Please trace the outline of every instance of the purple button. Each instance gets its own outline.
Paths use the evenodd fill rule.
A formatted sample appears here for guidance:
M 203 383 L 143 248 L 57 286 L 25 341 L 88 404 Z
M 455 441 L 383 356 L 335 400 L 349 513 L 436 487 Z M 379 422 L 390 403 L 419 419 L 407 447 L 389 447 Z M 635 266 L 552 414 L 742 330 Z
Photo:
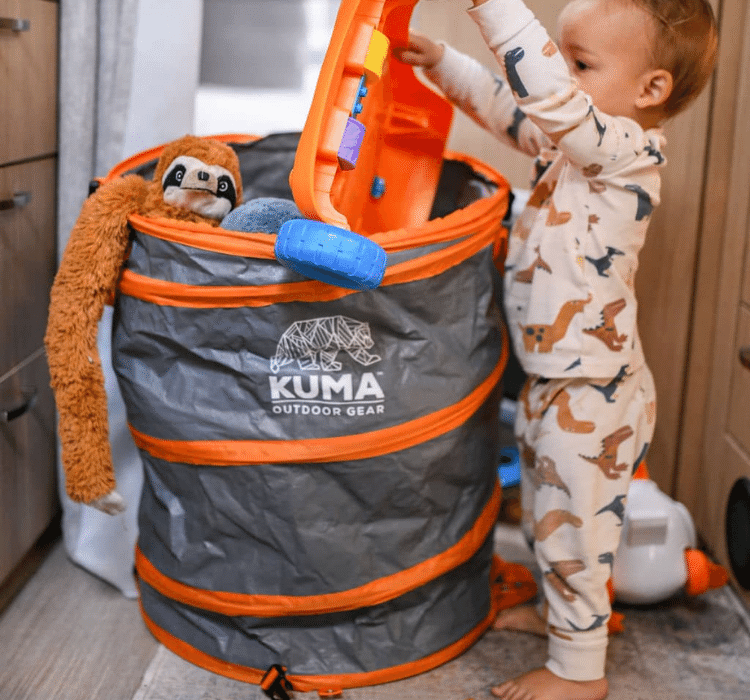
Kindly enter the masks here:
M 347 121 L 340 145 L 338 151 L 338 157 L 339 165 L 342 170 L 351 170 L 355 168 L 361 146 L 365 132 L 365 128 L 362 123 L 353 118 L 349 117 Z

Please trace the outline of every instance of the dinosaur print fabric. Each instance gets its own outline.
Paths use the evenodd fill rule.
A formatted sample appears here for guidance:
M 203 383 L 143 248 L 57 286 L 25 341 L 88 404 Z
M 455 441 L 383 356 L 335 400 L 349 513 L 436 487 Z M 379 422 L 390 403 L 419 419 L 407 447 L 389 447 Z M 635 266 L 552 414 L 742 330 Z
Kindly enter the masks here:
M 659 204 L 660 170 L 666 163 L 662 129 L 643 130 L 633 119 L 609 116 L 596 109 L 572 77 L 556 45 L 522 2 L 506 0 L 488 3 L 469 10 L 497 59 L 503 75 L 496 75 L 475 60 L 446 45 L 442 60 L 426 74 L 449 99 L 502 142 L 535 158 L 537 178 L 527 205 L 511 231 L 505 278 L 505 308 L 515 352 L 527 373 L 548 377 L 613 377 L 625 363 L 634 369 L 645 363 L 637 327 L 637 305 L 634 288 L 638 259 L 653 210 Z
M 604 677 L 610 604 L 606 585 L 619 541 L 627 489 L 635 466 L 643 459 L 654 430 L 655 398 L 653 379 L 646 364 L 638 332 L 635 276 L 648 225 L 660 197 L 660 170 L 665 164 L 663 130 L 642 128 L 635 120 L 604 114 L 579 87 L 559 49 L 522 0 L 492 0 L 468 10 L 497 61 L 499 74 L 447 45 L 438 64 L 424 73 L 453 103 L 503 143 L 534 158 L 532 193 L 511 231 L 504 278 L 504 304 L 514 351 L 529 380 L 519 398 L 516 434 L 522 456 L 522 497 L 525 529 L 542 571 L 550 641 L 547 668 L 561 678 L 584 681 Z
M 628 485 L 653 436 L 656 407 L 654 385 L 650 370 L 644 366 L 631 373 L 626 366 L 613 381 L 530 377 L 521 392 L 515 428 L 516 437 L 521 448 L 523 527 L 542 571 L 549 630 L 550 669 L 564 678 L 603 665 L 608 633 L 607 624 L 611 609 L 606 587 L 619 541 Z

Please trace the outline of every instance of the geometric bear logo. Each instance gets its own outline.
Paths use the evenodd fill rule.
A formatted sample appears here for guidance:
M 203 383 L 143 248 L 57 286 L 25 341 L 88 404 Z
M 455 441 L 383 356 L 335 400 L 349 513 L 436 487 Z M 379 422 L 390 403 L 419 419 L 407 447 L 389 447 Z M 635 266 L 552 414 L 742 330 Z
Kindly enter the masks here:
M 333 316 L 294 322 L 283 334 L 278 343 L 275 356 L 270 360 L 270 368 L 275 374 L 284 366 L 296 361 L 300 370 L 340 371 L 343 365 L 336 360 L 338 353 L 344 351 L 361 365 L 368 366 L 380 361 L 381 357 L 367 352 L 374 345 L 368 324 L 340 315 Z

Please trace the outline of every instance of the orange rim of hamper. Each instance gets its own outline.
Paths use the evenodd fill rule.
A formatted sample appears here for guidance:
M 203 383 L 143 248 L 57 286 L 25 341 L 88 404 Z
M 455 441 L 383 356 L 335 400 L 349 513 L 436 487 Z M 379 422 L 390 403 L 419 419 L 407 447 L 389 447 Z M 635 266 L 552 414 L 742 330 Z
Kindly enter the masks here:
M 346 591 L 306 596 L 260 595 L 205 590 L 181 583 L 162 574 L 146 557 L 137 546 L 136 551 L 136 561 L 139 577 L 163 595 L 173 600 L 199 608 L 230 616 L 276 617 L 333 613 L 378 605 L 403 595 L 437 578 L 469 560 L 483 544 L 494 526 L 498 515 L 501 499 L 499 483 L 472 527 L 459 541 L 444 551 L 406 569 Z
M 244 286 L 210 286 L 190 285 L 149 278 L 124 269 L 119 284 L 120 293 L 149 302 L 165 306 L 200 308 L 224 308 L 259 307 L 298 301 L 329 301 L 360 292 L 334 286 L 318 281 L 293 282 L 274 285 Z M 381 286 L 406 283 L 430 278 L 455 267 L 497 240 L 496 231 L 491 230 L 480 234 L 465 238 L 450 246 L 417 258 L 387 267 Z M 257 254 L 253 257 L 267 257 Z
M 487 616 L 466 635 L 448 646 L 419 660 L 371 672 L 334 675 L 287 676 L 294 689 L 299 692 L 360 687 L 385 683 L 399 680 L 431 670 L 457 657 L 473 645 L 493 622 L 498 612 L 498 604 L 495 596 L 490 596 L 490 610 Z M 149 618 L 143 607 L 142 601 L 139 601 L 143 618 L 150 631 L 159 642 L 182 658 L 202 668 L 239 681 L 255 684 L 259 684 L 266 672 L 225 661 L 201 651 L 158 626 Z M 490 586 L 495 579 L 501 562 L 495 557 L 492 563 L 490 575 Z
M 426 245 L 453 240 L 474 234 L 488 227 L 488 220 L 499 239 L 504 238 L 506 233 L 500 224 L 507 210 L 510 186 L 505 178 L 498 172 L 473 156 L 450 151 L 445 157 L 464 163 L 497 185 L 498 189 L 494 194 L 476 201 L 443 217 L 431 220 L 419 226 L 406 227 L 375 233 L 368 236 L 389 252 L 396 252 Z M 150 217 L 139 214 L 132 214 L 127 219 L 136 230 L 166 240 L 206 250 L 250 257 L 274 259 L 275 234 L 256 232 L 237 232 L 203 223 L 188 222 L 162 217 Z M 138 162 L 151 160 L 139 154 L 128 167 L 117 167 L 117 172 L 125 173 L 137 166 Z M 164 147 L 158 147 L 150 150 L 157 154 Z M 111 172 L 106 179 L 112 179 Z

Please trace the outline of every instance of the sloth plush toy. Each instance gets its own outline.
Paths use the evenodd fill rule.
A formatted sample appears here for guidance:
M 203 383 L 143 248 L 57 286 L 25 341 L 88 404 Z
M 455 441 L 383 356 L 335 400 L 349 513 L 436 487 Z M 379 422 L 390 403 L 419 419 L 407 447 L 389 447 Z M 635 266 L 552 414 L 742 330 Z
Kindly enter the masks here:
M 108 433 L 107 401 L 101 364 L 97 349 L 97 330 L 105 305 L 113 299 L 129 246 L 128 216 L 134 214 L 216 225 L 242 200 L 242 183 L 237 155 L 230 147 L 215 140 L 186 136 L 164 146 L 151 182 L 135 174 L 105 182 L 86 201 L 71 234 L 52 288 L 47 329 L 45 339 L 52 385 L 59 413 L 59 431 L 67 492 L 72 500 L 86 503 L 112 515 L 125 509 L 124 500 L 117 494 Z

